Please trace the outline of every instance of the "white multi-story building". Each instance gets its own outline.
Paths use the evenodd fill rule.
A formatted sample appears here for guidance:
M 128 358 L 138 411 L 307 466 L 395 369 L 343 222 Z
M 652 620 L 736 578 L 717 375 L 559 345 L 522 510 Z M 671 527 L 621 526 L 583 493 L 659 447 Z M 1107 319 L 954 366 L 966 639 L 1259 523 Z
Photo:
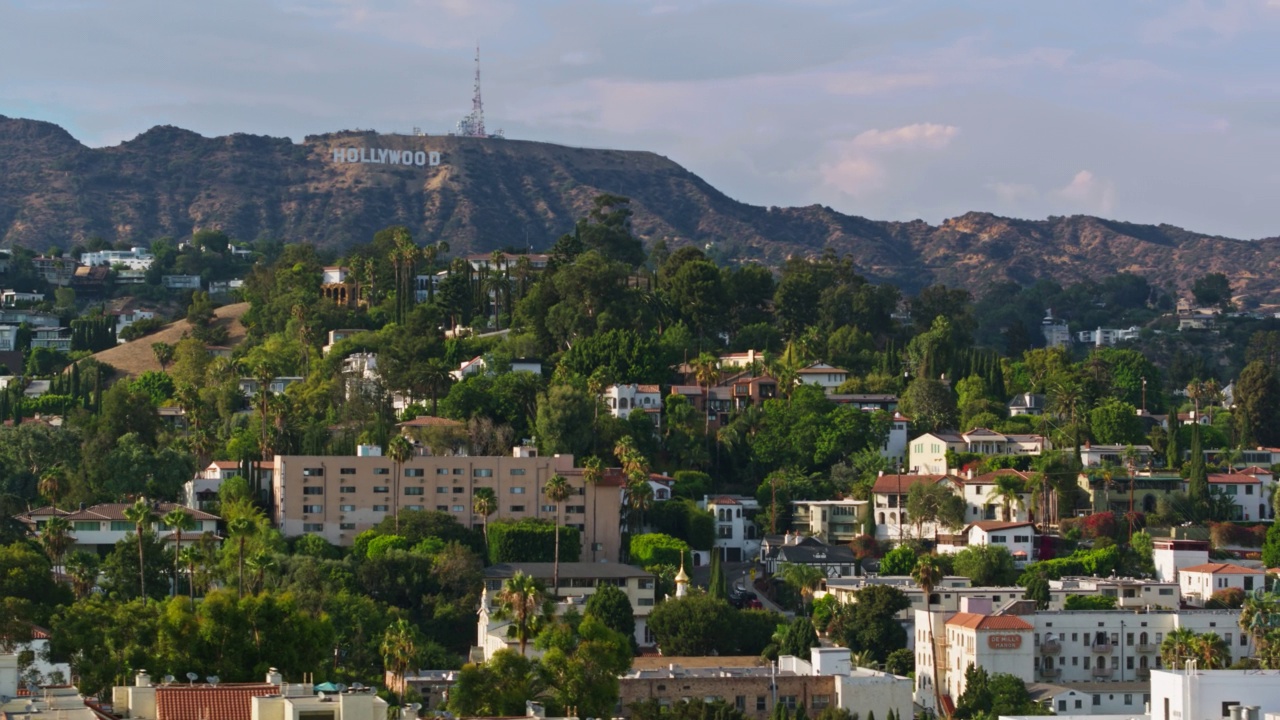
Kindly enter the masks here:
M 949 432 L 927 433 L 912 439 L 910 446 L 910 465 L 913 472 L 925 474 L 946 474 L 948 470 L 947 451 L 991 455 L 1022 456 L 1037 456 L 1052 446 L 1044 436 L 1030 434 L 1001 434 L 985 428 L 977 428 L 963 433 Z
M 1181 568 L 1178 573 L 1178 579 L 1183 599 L 1189 606 L 1204 607 L 1214 593 L 1230 589 L 1238 589 L 1248 593 L 1256 589 L 1265 587 L 1266 573 L 1260 569 L 1249 568 L 1230 563 L 1205 563 L 1205 564 Z
M 1165 582 L 1143 579 L 1110 577 L 1106 578 L 1070 576 L 1049 581 L 1051 596 L 1057 600 L 1059 590 L 1064 595 L 1102 596 L 1116 598 L 1116 608 L 1133 609 L 1152 607 L 1175 610 L 1180 607 L 1181 594 L 1177 582 Z M 1051 602 L 1048 609 L 1063 609 L 1063 604 Z
M 798 532 L 820 538 L 825 542 L 833 544 L 846 544 L 862 533 L 869 502 L 864 500 L 840 499 L 838 500 L 795 500 L 791 501 L 792 511 L 792 530 Z
M 621 419 L 627 419 L 633 410 L 647 413 L 656 426 L 661 417 L 662 403 L 662 394 L 659 386 L 655 384 L 616 384 L 605 388 L 602 394 L 603 399 L 613 417 Z
M 1154 454 L 1153 448 L 1149 445 L 1109 445 L 1101 444 L 1097 445 L 1086 442 L 1080 449 L 1080 459 L 1084 467 L 1095 467 L 1107 464 L 1118 466 L 1123 466 L 1127 463 L 1125 456 L 1130 448 L 1136 453 L 1134 463 L 1136 467 L 1145 467 L 1150 461 Z
M 133 270 L 147 270 L 154 260 L 154 256 L 145 248 L 136 246 L 127 251 L 113 250 L 107 250 L 82 253 L 80 260 L 81 264 L 88 266 L 103 266 L 110 267 L 121 266 Z
M 894 410 L 887 438 L 881 449 L 881 456 L 894 461 L 905 461 L 909 436 L 911 419 Z
M 1070 347 L 1072 340 L 1071 332 L 1066 321 L 1053 318 L 1051 309 L 1042 321 L 1042 334 L 1048 347 Z
M 1106 328 L 1099 327 L 1094 330 L 1088 330 L 1077 333 L 1077 338 L 1080 343 L 1098 347 L 1113 346 L 1119 342 L 1133 341 L 1139 338 L 1140 330 L 1136 325 L 1126 329 Z
M 1155 568 L 1155 577 L 1157 581 L 1176 584 L 1179 580 L 1179 570 L 1208 563 L 1209 557 L 1209 542 L 1202 540 L 1158 539 L 1153 542 L 1153 560 Z
M 961 479 L 961 492 L 966 505 L 966 520 L 972 522 L 988 520 L 1005 520 L 1003 501 L 994 494 L 999 480 L 1006 479 L 1027 487 L 1031 479 L 1028 474 L 1013 469 L 1003 469 L 976 476 L 970 473 Z M 1008 522 L 1024 522 L 1032 519 L 1029 509 L 1032 503 L 1031 493 L 1023 492 L 1018 495 L 1016 502 L 1010 502 Z
M 1230 498 L 1235 506 L 1235 519 L 1245 521 L 1263 521 L 1274 518 L 1274 512 L 1270 501 L 1275 488 L 1273 476 L 1268 472 L 1264 473 L 1256 471 L 1249 473 L 1209 474 L 1207 479 L 1210 491 Z M 1185 480 L 1182 485 L 1184 493 L 1188 488 Z
M 3 290 L 0 294 L 0 305 L 7 307 L 14 307 L 20 305 L 28 305 L 42 302 L 46 299 L 44 293 L 26 292 L 22 292 L 14 290 Z
M 1193 665 L 1187 668 L 1154 670 L 1151 675 L 1150 690 L 1151 697 L 1150 720 L 1254 720 L 1273 719 L 1280 710 L 1280 670 L 1198 670 Z
M 154 319 L 156 315 L 155 311 L 138 308 L 134 308 L 121 312 L 116 315 L 116 334 L 118 336 L 129 326 L 141 320 L 150 319 Z M 121 338 L 120 343 L 126 342 Z
M 882 473 L 876 480 L 872 489 L 872 506 L 869 510 L 874 513 L 877 540 L 899 540 L 909 538 L 931 538 L 945 530 L 932 523 L 921 523 L 918 528 L 907 516 L 906 501 L 911 487 L 916 483 L 944 484 L 953 492 L 960 494 L 962 487 L 958 478 L 944 474 L 920 474 Z
M 966 547 L 992 545 L 1006 548 L 1013 557 L 1016 566 L 1021 567 L 1036 558 L 1036 543 L 1037 537 L 1034 524 L 1030 522 L 979 521 L 971 523 L 960 534 L 940 537 L 937 546 L 938 553 L 951 554 L 958 553 Z
M 714 547 L 721 553 L 722 560 L 729 562 L 738 562 L 750 560 L 759 556 L 761 541 L 754 517 L 760 508 L 757 498 L 735 495 L 705 496 L 700 505 L 716 517 L 716 538 Z
M 840 387 L 849 377 L 848 371 L 823 362 L 816 362 L 797 371 L 800 382 L 819 386 L 830 392 Z

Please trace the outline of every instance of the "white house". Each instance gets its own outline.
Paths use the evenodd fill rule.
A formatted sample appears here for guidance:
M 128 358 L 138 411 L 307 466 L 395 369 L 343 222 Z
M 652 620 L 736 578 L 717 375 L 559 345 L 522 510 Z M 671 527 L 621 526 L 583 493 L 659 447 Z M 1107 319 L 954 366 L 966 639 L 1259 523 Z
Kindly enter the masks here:
M 791 500 L 792 512 L 792 530 L 819 538 L 826 542 L 841 544 L 848 543 L 861 534 L 868 509 L 868 500 L 838 499 L 836 500 Z
M 1036 555 L 1036 534 L 1034 524 L 1030 522 L 979 521 L 970 523 L 960 534 L 940 537 L 937 549 L 939 553 L 955 554 L 969 546 L 995 545 L 1005 547 L 1015 559 L 1015 563 L 1020 565 L 1035 559 Z
M 971 522 L 985 520 L 1004 520 L 1002 500 L 993 495 L 1000 478 L 1009 478 L 1026 487 L 1031 477 L 1026 473 L 1011 469 L 1001 469 L 976 476 L 970 475 L 961 479 L 960 491 L 966 504 L 966 520 Z M 1018 493 L 1017 502 L 1011 502 L 1009 520 L 1023 522 L 1032 520 L 1030 511 L 1031 501 L 1031 492 Z
M 917 483 L 945 483 L 952 492 L 960 493 L 960 482 L 958 478 L 942 474 L 918 474 L 882 473 L 873 484 L 871 509 L 876 526 L 876 538 L 883 540 L 898 540 L 918 537 L 931 538 L 943 530 L 932 523 L 922 523 L 919 528 L 907 517 L 906 502 L 911 486 Z
M 50 507 L 39 508 L 16 516 L 17 520 L 25 524 L 34 535 L 39 536 L 50 517 L 59 516 L 71 522 L 71 531 L 76 547 L 104 553 L 114 549 L 116 543 L 135 531 L 135 525 L 125 518 L 124 512 L 132 503 L 107 503 L 69 512 Z M 202 511 L 185 508 L 177 504 L 156 502 L 152 504 L 153 516 L 150 527 L 164 543 L 176 541 L 175 534 L 159 520 L 173 509 L 181 508 L 187 511 L 195 522 L 195 528 L 183 532 L 183 544 L 188 545 L 197 542 L 203 533 L 216 534 L 218 517 Z
M 913 472 L 928 474 L 943 474 L 949 471 L 946 455 L 948 451 L 989 455 L 1038 456 L 1045 450 L 1052 448 L 1046 437 L 1032 434 L 1001 434 L 985 428 L 976 428 L 963 433 L 949 432 L 927 433 L 911 440 L 909 461 Z
M 1185 668 L 1156 670 L 1151 673 L 1150 688 L 1151 699 L 1150 720 L 1245 720 L 1260 720 L 1273 717 L 1280 709 L 1280 670 L 1198 670 L 1192 662 Z
M 1231 588 L 1239 589 L 1247 593 L 1265 586 L 1265 572 L 1260 569 L 1248 568 L 1230 563 L 1211 563 L 1181 568 L 1178 574 L 1178 581 L 1184 601 L 1190 606 L 1201 607 L 1205 605 L 1214 593 Z
M 124 329 L 141 320 L 150 319 L 156 318 L 156 311 L 138 308 L 132 308 L 116 314 L 116 333 L 118 337 L 122 333 Z M 119 342 L 125 342 L 122 338 Z
M 1045 407 L 1045 396 L 1041 394 L 1029 393 L 1020 394 L 1016 396 L 1008 402 L 1007 407 L 1009 415 L 1013 417 L 1022 415 L 1037 416 L 1043 415 Z
M 1209 563 L 1209 542 L 1202 540 L 1156 539 L 1153 544 L 1153 557 L 1155 569 L 1155 578 L 1162 582 L 1178 582 L 1180 570 Z
M 203 286 L 200 275 L 162 275 L 162 285 L 167 289 L 174 289 L 181 290 L 185 289 L 198 290 Z
M 1088 330 L 1077 333 L 1077 338 L 1080 343 L 1097 347 L 1112 346 L 1119 342 L 1124 342 L 1138 339 L 1140 331 L 1136 325 L 1126 329 L 1106 328 L 1099 327 L 1094 330 Z
M 488 364 L 483 356 L 477 356 L 460 364 L 459 369 L 449 373 L 456 381 L 460 381 L 464 378 L 474 374 L 488 372 Z M 530 372 L 538 375 L 542 375 L 542 365 L 540 360 L 526 358 L 516 358 L 511 361 L 510 372 Z
M 1256 471 L 1252 473 L 1209 474 L 1207 478 L 1210 491 L 1230 498 L 1235 506 L 1235 519 L 1247 521 L 1267 520 L 1273 518 L 1271 500 L 1274 483 L 1270 473 L 1263 474 Z M 1187 483 L 1183 482 L 1183 491 L 1187 491 Z
M 748 561 L 758 556 L 760 551 L 761 541 L 754 519 L 760 508 L 757 498 L 737 495 L 705 496 L 700 505 L 716 517 L 716 537 L 714 546 L 725 562 L 735 562 Z
M 1126 462 L 1125 455 L 1131 447 L 1136 454 L 1135 467 L 1145 467 L 1150 461 L 1154 453 L 1153 448 L 1149 445 L 1138 445 L 1094 444 L 1087 442 L 1080 449 L 1080 455 L 1081 463 L 1086 467 L 1096 467 L 1107 463 L 1117 466 L 1124 466 Z
M 829 391 L 839 388 L 849 377 L 848 371 L 823 362 L 816 362 L 797 371 L 797 375 L 801 383 L 817 385 Z
M 81 255 L 80 262 L 87 266 L 104 266 L 108 267 L 121 266 L 133 270 L 147 270 L 154 260 L 154 256 L 145 248 L 136 246 L 127 251 L 113 250 L 106 250 L 94 252 L 86 252 Z
M 44 301 L 45 297 L 44 293 L 22 292 L 14 290 L 3 290 L 0 294 L 0 305 L 7 307 L 14 307 L 18 305 L 23 305 L 39 303 Z
M 602 396 L 612 416 L 621 419 L 627 419 L 633 410 L 638 410 L 649 414 L 656 426 L 661 415 L 662 403 L 662 394 L 659 386 L 651 384 L 615 384 L 604 389 Z
M 880 452 L 881 456 L 893 460 L 905 461 L 909 435 L 909 427 L 911 419 L 894 410 L 888 434 Z M 865 409 L 865 411 L 875 411 Z
M 241 464 L 235 461 L 212 461 L 208 466 L 197 472 L 193 479 L 184 483 L 183 504 L 190 509 L 206 510 L 217 501 L 222 482 L 234 476 L 242 475 Z M 274 470 L 273 462 L 254 461 L 256 469 L 260 476 L 262 488 L 270 487 Z M 252 482 L 252 477 L 246 479 Z

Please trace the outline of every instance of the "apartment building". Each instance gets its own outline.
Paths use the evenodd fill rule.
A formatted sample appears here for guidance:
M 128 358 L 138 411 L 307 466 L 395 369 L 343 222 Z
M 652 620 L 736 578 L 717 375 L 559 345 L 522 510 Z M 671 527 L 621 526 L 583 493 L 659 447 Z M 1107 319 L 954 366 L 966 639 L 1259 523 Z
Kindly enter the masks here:
M 849 542 L 861 534 L 868 509 L 868 500 L 840 499 L 838 500 L 796 500 L 791 502 L 792 510 L 792 520 L 791 529 L 795 532 L 812 536 L 830 544 L 841 544 Z
M 619 558 L 621 543 L 619 525 L 622 477 L 610 472 L 599 485 L 587 485 L 570 455 L 540 457 L 523 450 L 510 456 L 414 456 L 399 467 L 400 477 L 395 477 L 396 463 L 388 456 L 276 456 L 271 480 L 274 522 L 284 535 L 316 534 L 335 544 L 350 545 L 356 535 L 403 510 L 435 510 L 451 514 L 468 527 L 480 528 L 484 520 L 472 510 L 476 488 L 492 488 L 498 500 L 498 510 L 488 520 L 538 518 L 552 520 L 559 511 L 559 523 L 578 528 L 583 534 L 583 560 L 599 560 Z M 557 473 L 565 477 L 574 493 L 559 509 L 541 494 L 548 480 Z
M 617 587 L 627 595 L 632 607 L 636 621 L 635 640 L 641 647 L 651 647 L 654 641 L 647 628 L 646 620 L 656 603 L 656 580 L 653 574 L 635 566 L 609 562 L 561 562 L 559 566 L 559 588 L 557 594 L 563 601 L 556 606 L 557 615 L 573 607 L 581 614 L 587 600 L 600 588 L 609 585 Z M 519 572 L 543 582 L 549 592 L 553 585 L 554 563 L 502 563 L 486 568 L 477 629 L 477 644 L 486 660 L 500 649 L 519 649 L 519 642 L 507 633 L 512 621 L 494 619 L 495 599 L 506 581 Z M 540 654 L 530 644 L 525 652 L 532 657 Z
M 1190 668 L 1154 670 L 1151 675 L 1150 691 L 1151 697 L 1150 720 L 1215 720 L 1219 718 L 1235 720 L 1261 720 L 1274 717 L 1280 710 L 1280 670 L 1198 670 L 1193 664 Z
M 1103 578 L 1080 576 L 1069 576 L 1049 581 L 1051 596 L 1057 599 L 1059 591 L 1062 596 L 1073 595 L 1116 597 L 1116 608 L 1127 609 L 1154 607 L 1175 610 L 1180 607 L 1181 595 L 1178 583 L 1131 578 Z M 1063 609 L 1062 604 L 1051 601 L 1049 609 Z
M 984 455 L 1037 456 L 1052 447 L 1046 437 L 1033 434 L 1003 434 L 984 428 L 977 428 L 963 433 L 949 432 L 927 433 L 912 439 L 910 446 L 910 463 L 912 472 L 926 474 L 946 474 L 949 470 L 947 456 L 948 451 L 980 454 Z
M 84 549 L 104 554 L 113 550 L 118 542 L 135 531 L 136 526 L 124 516 L 124 511 L 131 507 L 132 503 L 108 503 L 67 511 L 51 507 L 44 507 L 17 515 L 16 519 L 26 525 L 31 533 L 38 537 L 51 517 L 59 516 L 71 523 L 71 532 L 77 549 Z M 204 533 L 216 534 L 219 518 L 203 511 L 190 509 L 174 503 L 156 502 L 151 505 L 153 514 L 150 528 L 164 542 L 172 542 L 176 540 L 175 534 L 160 521 L 163 516 L 174 509 L 185 509 L 195 521 L 195 528 L 183 532 L 183 546 L 196 543 Z
M 1256 589 L 1264 588 L 1266 573 L 1262 569 L 1250 568 L 1230 563 L 1206 563 L 1182 568 L 1178 571 L 1178 580 L 1183 599 L 1189 606 L 1202 607 L 1208 603 L 1214 593 L 1230 589 L 1238 589 L 1249 594 Z

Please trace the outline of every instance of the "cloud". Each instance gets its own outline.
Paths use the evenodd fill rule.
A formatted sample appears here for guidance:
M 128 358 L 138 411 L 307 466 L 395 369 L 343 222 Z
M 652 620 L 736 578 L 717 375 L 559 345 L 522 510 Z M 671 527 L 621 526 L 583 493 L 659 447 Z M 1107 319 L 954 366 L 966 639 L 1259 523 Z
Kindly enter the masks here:
M 838 141 L 831 144 L 831 158 L 819 167 L 823 182 L 845 194 L 856 197 L 884 187 L 888 178 L 888 169 L 882 156 L 886 154 L 925 150 L 939 150 L 946 147 L 959 133 L 959 127 L 933 123 L 917 123 L 886 130 L 872 129 L 860 133 L 850 140 Z
M 1115 202 L 1115 186 L 1112 181 L 1100 179 L 1088 170 L 1079 170 L 1068 184 L 1055 192 L 1057 196 L 1089 212 L 1108 214 L 1112 212 Z
M 987 184 L 1001 203 L 1015 206 L 1029 200 L 1035 199 L 1039 194 L 1035 187 L 1029 184 L 1020 183 L 996 182 Z

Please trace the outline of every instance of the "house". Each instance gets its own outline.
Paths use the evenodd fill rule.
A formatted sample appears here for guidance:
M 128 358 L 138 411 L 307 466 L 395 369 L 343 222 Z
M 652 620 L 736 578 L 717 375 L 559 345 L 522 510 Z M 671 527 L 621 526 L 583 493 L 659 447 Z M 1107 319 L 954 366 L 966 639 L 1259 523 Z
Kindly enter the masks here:
M 868 500 L 840 499 L 838 500 L 791 500 L 792 515 L 791 531 L 816 537 L 828 543 L 843 544 L 850 542 L 862 533 L 868 511 Z
M 1134 511 L 1148 513 L 1156 511 L 1159 500 L 1182 488 L 1183 480 L 1179 475 L 1171 473 L 1136 473 L 1132 481 L 1121 471 L 1105 472 L 1097 468 L 1078 475 L 1077 485 L 1088 494 L 1090 512 L 1114 512 L 1120 515 L 1128 512 L 1130 500 L 1132 496 Z
M 117 337 L 129 326 L 141 320 L 153 319 L 157 316 L 155 310 L 131 307 L 126 309 L 123 309 L 115 314 L 116 320 L 116 331 Z M 120 342 L 125 342 L 122 338 Z
M 725 369 L 745 369 L 750 368 L 754 365 L 762 365 L 765 361 L 765 355 L 764 351 L 748 350 L 744 352 L 728 353 L 719 356 L 719 362 L 721 367 Z
M 1150 720 L 1161 720 L 1165 718 L 1255 720 L 1273 717 L 1280 709 L 1280 683 L 1274 682 L 1274 671 L 1262 671 L 1247 669 L 1198 669 L 1194 663 L 1185 667 L 1154 670 L 1150 675 Z
M 493 253 L 485 254 L 473 254 L 466 257 L 467 262 L 476 270 L 496 270 L 500 272 L 504 272 L 509 270 L 513 272 L 525 261 L 531 270 L 539 271 L 547 268 L 550 261 L 550 255 L 538 253 L 521 254 L 501 252 L 495 265 Z
M 1041 327 L 1046 346 L 1050 348 L 1061 347 L 1070 347 L 1072 340 L 1068 324 L 1062 320 L 1053 318 L 1052 310 L 1048 310 L 1042 323 Z
M 17 339 L 19 330 L 19 326 L 9 325 L 0 325 L 0 352 L 15 352 L 17 347 Z
M 1010 417 L 1014 417 L 1023 415 L 1034 416 L 1039 416 L 1043 415 L 1045 407 L 1045 396 L 1041 394 L 1031 393 L 1021 393 L 1008 402 L 1007 406 Z
M 1016 501 L 1011 501 L 1009 507 L 1009 517 L 1005 519 L 1003 500 L 995 495 L 998 481 L 1009 480 L 1025 488 L 1029 487 L 1032 479 L 1028 473 L 1010 469 L 1002 469 L 976 476 L 970 470 L 962 480 L 960 490 L 966 505 L 966 521 L 1001 520 L 1025 522 L 1032 520 L 1030 508 L 1033 504 L 1032 492 L 1018 493 Z
M 639 384 L 614 384 L 604 389 L 602 397 L 612 416 L 621 419 L 627 419 L 633 410 L 639 410 L 647 413 L 657 427 L 660 422 L 662 406 L 662 395 L 659 385 Z
M 815 718 L 831 707 L 878 717 L 912 717 L 912 679 L 870 669 L 855 667 L 849 649 L 838 647 L 815 647 L 810 649 L 808 660 L 786 654 L 778 658 L 776 666 L 757 657 L 687 657 L 637 656 L 630 671 L 619 678 L 620 717 L 629 717 L 630 707 L 639 702 L 656 701 L 659 707 L 667 708 L 689 698 L 720 698 L 751 720 L 764 720 L 777 715 L 776 707 L 786 708 L 789 713 L 802 711 Z
M 54 662 L 50 660 L 49 648 L 51 635 L 48 629 L 35 625 L 29 625 L 29 633 L 24 631 L 21 638 L 0 638 L 8 648 L 7 653 L 0 648 L 0 695 L 7 694 L 12 697 L 15 693 L 4 690 L 10 680 L 4 676 L 8 657 L 16 656 L 16 663 L 14 667 L 16 674 L 26 685 L 49 686 L 63 685 L 70 682 L 72 676 L 69 664 L 64 662 Z
M 16 515 L 15 519 L 24 524 L 33 535 L 39 536 L 50 518 L 57 516 L 70 522 L 75 547 L 96 552 L 104 555 L 114 549 L 117 543 L 136 530 L 135 524 L 125 517 L 124 511 L 131 507 L 132 503 L 106 503 L 71 511 L 66 511 L 51 507 L 40 508 Z M 154 502 L 152 506 L 153 516 L 149 527 L 164 542 L 176 542 L 176 534 L 168 529 L 161 521 L 162 516 L 175 509 L 184 509 L 195 522 L 195 528 L 183 532 L 182 539 L 184 545 L 196 544 L 206 532 L 216 537 L 219 518 L 203 511 L 190 509 L 174 503 Z
M 1179 573 L 1182 569 L 1206 564 L 1209 560 L 1209 541 L 1200 540 L 1168 539 L 1163 538 L 1154 540 L 1153 555 L 1156 580 L 1162 582 L 1179 582 Z
M 1128 608 L 1159 607 L 1176 610 L 1180 607 L 1181 597 L 1178 582 L 1166 582 L 1143 579 L 1113 577 L 1105 578 L 1079 576 L 1066 576 L 1049 582 L 1051 598 L 1059 591 L 1064 595 L 1102 596 L 1116 598 L 1116 608 Z M 1063 609 L 1060 602 L 1055 606 L 1051 599 L 1050 609 Z
M 911 419 L 894 410 L 889 429 L 885 442 L 882 446 L 880 452 L 883 458 L 905 463 Z M 863 408 L 864 411 L 872 411 L 867 408 Z
M 1126 329 L 1105 329 L 1100 327 L 1094 330 L 1088 330 L 1077 333 L 1077 338 L 1080 343 L 1097 347 L 1113 346 L 1120 342 L 1132 341 L 1139 338 L 1140 330 L 1136 325 Z
M 235 461 L 212 461 L 212 462 L 184 484 L 183 503 L 187 508 L 208 511 L 218 502 L 219 493 L 222 483 L 231 477 L 244 475 L 242 464 Z M 257 473 L 257 477 L 246 477 L 250 484 L 263 488 L 263 492 L 271 486 L 274 467 L 273 462 L 254 461 L 253 470 Z
M 1037 456 L 1052 446 L 1044 436 L 1031 434 L 1001 434 L 985 428 L 977 428 L 963 433 L 951 432 L 926 433 L 912 440 L 910 447 L 910 462 L 913 473 L 939 474 L 948 472 L 947 453 L 972 453 L 986 455 Z
M 714 515 L 716 519 L 716 536 L 714 547 L 725 562 L 739 562 L 753 560 L 760 552 L 761 542 L 754 519 L 760 508 L 758 500 L 753 497 L 733 495 L 704 496 L 703 502 L 698 503 L 701 507 Z
M 356 328 L 358 329 L 336 329 L 328 331 L 328 341 L 322 348 L 322 354 L 327 355 L 335 344 L 343 340 L 353 337 L 362 333 L 370 332 L 369 330 Z
M 888 412 L 896 412 L 898 405 L 898 398 L 895 394 L 879 393 L 852 393 L 848 394 L 828 393 L 827 399 L 838 404 L 851 404 L 868 411 L 881 410 Z
M 817 362 L 796 371 L 799 381 L 804 384 L 818 385 L 829 392 L 841 386 L 849 377 L 848 371 L 823 362 Z
M 1136 456 L 1132 461 L 1135 467 L 1145 467 L 1153 462 L 1154 450 L 1150 445 L 1129 445 L 1103 444 L 1095 445 L 1087 441 L 1080 449 L 1080 459 L 1083 467 L 1097 467 L 1106 464 L 1117 466 L 1125 466 L 1128 462 L 1125 457 L 1131 447 Z
M 456 382 L 468 376 L 479 373 L 486 373 L 493 374 L 488 367 L 488 363 L 483 356 L 477 356 L 461 363 L 458 370 L 449 372 Z M 528 358 L 517 358 L 510 361 L 510 372 L 528 372 L 538 375 L 542 375 L 542 365 L 540 360 Z
M 1252 521 L 1273 519 L 1273 509 L 1270 501 L 1274 487 L 1274 483 L 1269 473 L 1239 473 L 1209 474 L 1207 478 L 1210 492 L 1230 498 L 1235 507 L 1235 515 L 1232 519 L 1240 521 Z M 1182 488 L 1185 493 L 1187 487 L 1187 483 L 1183 482 Z
M 765 534 L 761 542 L 760 551 L 760 560 L 764 567 L 766 573 L 772 575 L 777 573 L 778 565 L 778 557 L 783 547 L 803 545 L 816 548 L 825 547 L 825 543 L 815 538 L 792 533 L 788 531 L 784 534 Z
M 1005 547 L 1014 558 L 1015 566 L 1020 567 L 1036 558 L 1036 542 L 1037 538 L 1034 524 L 1028 521 L 977 521 L 969 524 L 960 534 L 939 536 L 937 549 L 939 553 L 954 554 L 969 546 L 977 546 L 992 545 Z
M 785 565 L 803 565 L 820 569 L 826 578 L 836 578 L 851 577 L 857 573 L 858 561 L 851 549 L 846 545 L 804 542 L 794 542 L 779 547 L 772 564 L 776 571 Z M 805 540 L 812 540 L 817 538 L 805 538 Z
M 54 285 L 65 286 L 69 285 L 75 269 L 80 265 L 72 258 L 45 256 L 41 255 L 30 259 L 34 270 L 47 282 Z
M 177 682 L 170 676 L 156 686 L 147 670 L 137 670 L 134 685 L 113 687 L 111 698 L 113 711 L 121 717 L 149 720 L 216 718 L 220 720 L 266 720 L 272 718 L 312 718 L 330 720 L 381 720 L 387 716 L 388 705 L 370 689 L 361 688 L 332 694 L 321 692 L 311 682 L 286 683 L 278 670 L 269 667 L 264 682 L 225 683 L 212 676 L 201 682 Z
M 65 684 L 47 685 L 33 693 L 25 688 L 19 689 L 16 680 L 17 655 L 13 653 L 0 654 L 0 717 L 9 718 L 50 717 L 59 720 L 114 720 L 114 716 L 101 709 L 99 704 L 82 696 L 74 686 Z
M 113 268 L 119 266 L 127 269 L 144 271 L 148 269 L 154 260 L 154 256 L 145 248 L 136 246 L 127 251 L 107 250 L 83 253 L 79 259 L 84 266 Z
M 578 562 L 560 562 L 558 567 L 560 584 L 558 592 L 551 587 L 555 568 L 553 562 L 539 563 L 501 563 L 485 568 L 478 624 L 477 644 L 487 661 L 497 650 L 506 649 L 520 650 L 518 640 L 507 635 L 511 620 L 499 620 L 493 616 L 496 609 L 496 597 L 506 581 L 519 572 L 543 582 L 550 594 L 557 595 L 563 600 L 556 609 L 559 614 L 573 607 L 580 613 L 588 598 L 600 588 L 609 585 L 617 587 L 626 594 L 631 604 L 636 621 L 635 640 L 642 647 L 652 647 L 654 640 L 646 625 L 647 618 L 656 602 L 656 580 L 653 574 L 640 568 L 620 563 Z M 532 658 L 538 654 L 531 642 L 525 652 Z
M 202 286 L 201 276 L 197 275 L 170 274 L 172 275 L 162 275 L 161 279 L 163 288 L 174 290 L 200 290 Z
M 1250 594 L 1255 588 L 1264 588 L 1266 574 L 1264 570 L 1245 567 L 1230 563 L 1209 563 L 1181 568 L 1178 573 L 1178 580 L 1183 599 L 1189 606 L 1202 607 L 1206 605 L 1214 593 L 1229 589 L 1238 589 Z
M 891 474 L 881 472 L 872 487 L 872 498 L 870 511 L 874 513 L 876 528 L 876 538 L 882 540 L 899 540 L 920 537 L 932 538 L 940 529 L 932 523 L 922 523 L 918 528 L 906 515 L 906 501 L 911 487 L 917 483 L 944 483 L 954 492 L 960 492 L 959 479 L 945 474 Z
M 3 290 L 0 294 L 0 305 L 8 307 L 26 306 L 42 302 L 46 299 L 44 293 L 22 292 L 14 290 Z
M 277 376 L 268 383 L 267 390 L 272 394 L 280 394 L 285 392 L 289 386 L 304 380 L 301 376 Z M 246 398 L 253 398 L 259 391 L 259 382 L 256 378 L 248 377 L 241 377 L 238 385 L 241 392 Z
M 31 349 L 44 348 L 65 352 L 70 352 L 72 348 L 72 333 L 69 328 L 57 327 L 34 328 L 31 343 Z

